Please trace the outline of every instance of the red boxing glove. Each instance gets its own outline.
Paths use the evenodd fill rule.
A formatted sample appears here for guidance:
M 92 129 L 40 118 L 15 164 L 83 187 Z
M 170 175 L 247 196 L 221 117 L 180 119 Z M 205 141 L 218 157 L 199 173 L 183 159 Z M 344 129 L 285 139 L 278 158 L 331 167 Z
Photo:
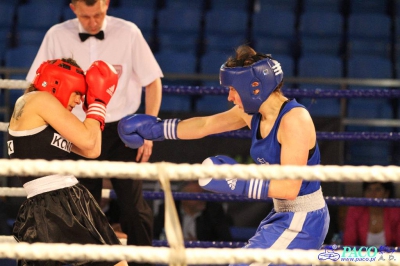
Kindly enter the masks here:
M 86 113 L 86 117 L 98 120 L 100 123 L 101 130 L 103 130 L 105 123 L 106 107 L 114 93 L 116 89 L 118 82 L 118 76 L 117 72 L 113 66 L 103 61 L 99 60 L 93 63 L 89 68 L 86 73 L 86 81 L 88 85 L 88 89 L 85 98 L 84 106 L 83 107 Z

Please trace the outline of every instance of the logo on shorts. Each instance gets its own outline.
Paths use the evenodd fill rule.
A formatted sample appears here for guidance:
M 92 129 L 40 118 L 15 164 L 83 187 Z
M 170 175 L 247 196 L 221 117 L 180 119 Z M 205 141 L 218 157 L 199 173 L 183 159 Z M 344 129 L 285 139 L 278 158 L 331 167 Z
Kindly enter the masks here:
M 236 177 L 235 179 L 226 179 L 227 182 L 229 187 L 230 187 L 231 190 L 234 190 L 236 186 L 237 181 Z
M 270 164 L 263 158 L 259 158 L 258 156 L 257 161 L 261 164 Z
M 72 143 L 65 139 L 60 135 L 56 133 L 54 133 L 53 139 L 51 143 L 51 145 L 56 147 L 69 153 L 70 153 L 72 147 Z
M 14 148 L 13 141 L 11 140 L 9 141 L 7 141 L 8 151 L 8 155 L 10 155 L 14 153 Z

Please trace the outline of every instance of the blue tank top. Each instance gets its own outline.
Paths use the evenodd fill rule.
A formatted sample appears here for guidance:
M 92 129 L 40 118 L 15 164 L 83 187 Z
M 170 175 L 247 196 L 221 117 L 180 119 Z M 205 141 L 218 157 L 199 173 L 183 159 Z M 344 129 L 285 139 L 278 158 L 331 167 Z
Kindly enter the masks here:
M 300 104 L 294 99 L 292 99 L 284 105 L 279 114 L 273 126 L 269 135 L 262 139 L 258 138 L 259 127 L 260 123 L 262 117 L 260 113 L 253 115 L 251 123 L 252 137 L 252 142 L 250 152 L 252 159 L 258 164 L 281 164 L 281 157 L 280 159 L 281 152 L 281 146 L 277 138 L 277 134 L 282 117 L 293 108 L 301 107 L 306 108 Z M 314 192 L 320 188 L 320 181 L 309 181 L 303 180 L 298 196 L 306 195 Z M 313 154 L 309 158 L 307 165 L 316 165 L 320 164 L 320 153 L 317 142 Z

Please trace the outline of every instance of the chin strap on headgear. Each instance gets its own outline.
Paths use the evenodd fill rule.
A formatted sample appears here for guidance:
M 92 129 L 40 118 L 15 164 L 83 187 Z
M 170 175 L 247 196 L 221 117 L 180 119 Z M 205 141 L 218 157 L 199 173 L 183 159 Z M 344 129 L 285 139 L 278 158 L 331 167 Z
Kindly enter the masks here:
M 70 97 L 73 92 L 79 92 L 82 96 L 86 94 L 87 88 L 84 71 L 81 69 L 59 59 L 55 60 L 49 60 L 42 63 L 36 72 L 36 76 L 33 82 L 35 88 L 40 91 L 46 91 L 50 93 L 56 97 L 61 103 L 65 107 L 67 107 Z
M 261 105 L 271 94 L 283 80 L 283 72 L 279 62 L 272 59 L 270 55 L 257 54 L 253 57 L 264 58 L 249 66 L 227 67 L 226 63 L 221 66 L 220 71 L 220 85 L 228 87 L 233 87 L 238 93 L 241 99 L 245 113 L 253 114 L 258 112 Z

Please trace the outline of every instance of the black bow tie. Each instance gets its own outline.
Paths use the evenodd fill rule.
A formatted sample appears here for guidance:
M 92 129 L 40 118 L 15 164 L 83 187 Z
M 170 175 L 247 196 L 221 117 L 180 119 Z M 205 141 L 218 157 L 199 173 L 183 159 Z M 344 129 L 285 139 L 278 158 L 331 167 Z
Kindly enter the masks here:
M 104 33 L 103 31 L 99 31 L 97 34 L 81 33 L 79 33 L 80 40 L 83 42 L 87 40 L 88 38 L 92 36 L 100 40 L 103 40 L 104 38 Z

